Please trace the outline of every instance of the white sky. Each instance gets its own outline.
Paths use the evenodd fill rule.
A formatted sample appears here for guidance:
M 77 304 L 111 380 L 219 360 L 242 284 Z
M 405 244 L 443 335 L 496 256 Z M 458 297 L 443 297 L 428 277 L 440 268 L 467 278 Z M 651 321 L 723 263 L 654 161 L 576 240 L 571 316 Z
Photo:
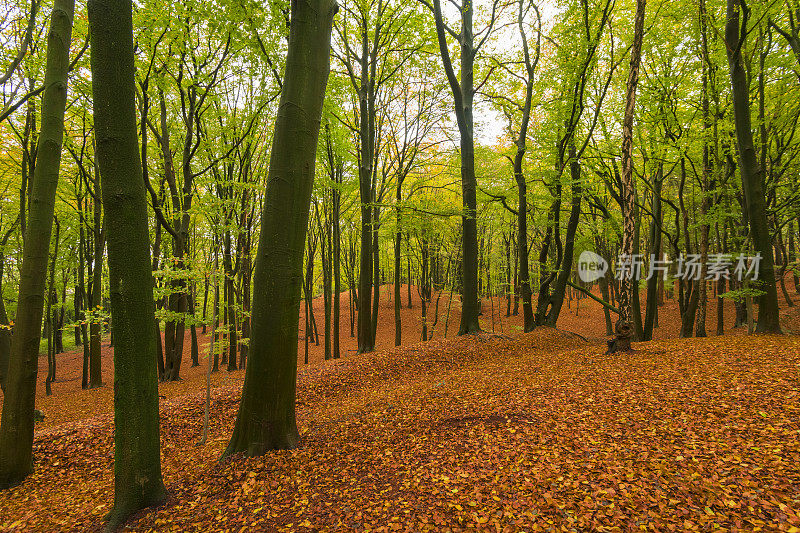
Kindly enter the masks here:
M 491 109 L 489 105 L 476 100 L 475 113 L 475 131 L 476 141 L 482 145 L 492 145 L 497 144 L 498 137 L 502 137 L 506 142 L 510 140 L 505 129 L 506 125 L 505 118 Z M 541 14 L 543 27 L 545 31 L 550 27 L 557 11 L 556 0 L 539 0 L 537 4 Z M 491 44 L 495 48 L 509 50 L 513 47 L 518 46 L 516 26 L 513 27 L 513 40 L 505 41 L 501 39 L 496 40 Z M 491 6 L 491 0 L 476 0 L 475 5 Z M 528 36 L 530 41 L 535 40 L 535 34 Z M 476 31 L 482 29 L 476 26 Z

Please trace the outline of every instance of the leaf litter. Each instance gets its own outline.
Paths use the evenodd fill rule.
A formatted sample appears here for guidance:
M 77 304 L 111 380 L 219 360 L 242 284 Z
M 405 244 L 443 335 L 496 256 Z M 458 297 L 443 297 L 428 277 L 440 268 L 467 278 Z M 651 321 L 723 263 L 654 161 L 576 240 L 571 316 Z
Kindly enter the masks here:
M 197 447 L 202 429 L 203 396 L 200 392 L 162 402 L 162 462 L 169 498 L 162 506 L 139 513 L 125 527 L 135 531 L 770 531 L 800 532 L 800 340 L 793 337 L 728 337 L 660 341 L 639 345 L 631 355 L 602 356 L 602 348 L 555 330 L 544 329 L 511 338 L 490 335 L 436 341 L 302 368 L 298 381 L 298 424 L 303 440 L 297 450 L 274 452 L 259 458 L 218 461 L 233 428 L 241 382 L 214 388 L 209 444 Z M 113 501 L 113 422 L 107 415 L 59 425 L 37 435 L 35 443 L 35 473 L 20 486 L 0 494 L 0 531 L 96 531 Z

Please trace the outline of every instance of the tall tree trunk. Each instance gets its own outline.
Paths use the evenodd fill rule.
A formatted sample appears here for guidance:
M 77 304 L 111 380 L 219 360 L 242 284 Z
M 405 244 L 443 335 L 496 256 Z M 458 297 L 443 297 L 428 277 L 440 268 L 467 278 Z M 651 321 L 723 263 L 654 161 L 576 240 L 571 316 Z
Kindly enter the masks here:
M 244 451 L 249 456 L 262 455 L 269 450 L 295 448 L 299 441 L 295 412 L 298 319 L 304 244 L 307 228 L 321 114 L 329 72 L 330 40 L 333 19 L 337 6 L 334 0 L 294 0 L 291 4 L 291 22 L 284 83 L 277 115 L 262 217 L 260 240 L 255 264 L 252 315 L 251 353 L 235 427 L 224 456 Z
M 519 306 L 521 293 L 519 281 L 520 277 L 519 266 L 519 247 L 518 244 L 514 247 L 514 268 L 513 291 L 513 296 L 514 304 L 512 313 L 515 317 L 519 315 Z M 516 232 L 520 232 L 518 228 Z M 529 286 L 530 284 L 530 278 L 529 280 Z M 512 238 L 513 240 L 513 233 Z
M 49 287 L 47 303 L 46 319 L 49 323 L 47 338 L 47 350 L 48 370 L 45 383 L 47 396 L 52 395 L 51 385 L 55 378 L 55 346 L 54 342 L 55 314 L 53 308 L 56 303 L 56 292 L 54 284 L 55 272 L 55 268 L 58 255 L 60 232 L 60 225 L 57 217 L 54 217 L 55 233 L 53 239 L 54 243 L 52 256 L 50 260 L 49 283 Z
M 219 280 L 215 277 L 211 277 L 214 284 L 214 291 L 213 312 L 214 320 L 212 323 L 212 344 L 216 347 L 221 346 L 221 342 L 222 336 L 220 330 L 220 312 L 219 314 L 220 305 Z M 213 356 L 212 373 L 219 371 L 219 348 L 213 349 Z M 215 243 L 214 256 L 215 274 L 219 263 L 219 243 Z
M 195 305 L 195 290 L 193 286 L 189 296 L 188 306 L 189 304 L 189 310 L 192 317 L 192 323 L 190 328 L 191 340 L 191 366 L 195 367 L 199 366 L 199 349 L 196 328 L 194 321 L 196 312 Z
M 97 184 L 94 202 L 94 248 L 92 294 L 92 310 L 96 312 L 102 305 L 102 276 L 104 255 L 105 231 L 101 229 L 102 219 L 102 208 L 100 200 L 100 189 L 102 180 L 97 172 L 96 176 Z M 90 357 L 89 366 L 90 380 L 89 385 L 90 389 L 102 387 L 102 365 L 101 350 L 102 324 L 94 319 L 90 325 Z
M 138 144 L 135 100 L 132 7 L 130 1 L 90 0 L 88 9 L 92 28 L 91 53 L 95 122 L 97 133 L 97 156 L 102 175 L 102 194 L 106 217 L 111 311 L 115 345 L 114 353 L 115 443 L 114 463 L 115 475 L 115 502 L 108 518 L 107 530 L 115 530 L 131 513 L 162 501 L 166 495 L 161 475 L 160 458 L 158 379 L 153 361 L 156 356 L 154 319 L 153 278 L 151 267 L 147 203 Z
M 27 220 L 28 214 L 27 202 L 31 187 L 32 181 L 32 177 L 35 166 L 35 99 L 32 98 L 28 100 L 26 108 L 26 115 L 22 143 L 21 181 L 20 186 L 19 202 L 20 232 L 23 243 L 26 237 Z M 34 80 L 30 80 L 32 86 Z
M 324 216 L 320 216 L 319 220 L 322 225 L 320 229 L 321 253 L 323 280 L 324 329 L 324 359 L 327 360 L 331 359 L 331 313 L 332 286 L 331 281 L 332 275 L 331 266 L 331 249 L 332 243 L 330 215 L 327 208 L 324 211 Z M 323 202 L 327 202 L 326 198 Z
M 580 216 L 580 211 L 582 190 L 580 186 L 581 168 L 580 163 L 577 159 L 576 149 L 573 143 L 570 147 L 570 154 L 571 206 L 570 217 L 568 221 L 564 250 L 559 272 L 555 283 L 553 292 L 550 298 L 551 309 L 547 314 L 546 324 L 551 327 L 555 327 L 562 308 L 566 289 L 571 273 L 574 254 L 574 243 Z
M 338 186 L 333 188 L 333 248 L 332 252 L 333 256 L 333 273 L 334 277 L 333 298 L 333 336 L 332 357 L 336 359 L 340 358 L 340 308 L 341 286 L 341 238 L 340 215 L 341 193 Z M 338 172 L 336 176 L 337 185 L 341 184 L 342 177 L 342 173 Z
M 306 276 L 303 282 L 302 287 L 304 311 L 304 323 L 305 327 L 304 334 L 304 364 L 309 364 L 309 339 L 312 335 L 310 319 L 310 303 L 311 301 L 309 295 L 310 291 L 308 279 L 308 268 L 306 268 Z
M 525 333 L 532 331 L 535 326 L 533 318 L 533 305 L 531 301 L 531 290 L 530 273 L 528 269 L 528 188 L 522 168 L 522 163 L 525 157 L 525 137 L 520 133 L 517 148 L 517 154 L 514 159 L 514 177 L 517 183 L 517 192 L 519 199 L 519 206 L 517 212 L 517 242 L 519 262 L 519 288 L 522 298 L 522 322 Z M 527 121 L 524 128 L 527 132 Z M 530 102 L 527 108 L 530 109 Z M 530 101 L 526 97 L 526 102 Z
M 650 262 L 662 261 L 662 235 L 661 231 L 662 217 L 662 205 L 661 196 L 663 181 L 663 163 L 660 163 L 656 174 L 653 178 L 653 202 L 652 207 L 653 221 L 651 222 L 649 239 L 650 243 Z M 653 332 L 656 322 L 658 304 L 657 299 L 658 281 L 663 280 L 653 268 L 651 263 L 652 277 L 648 278 L 647 285 L 645 315 L 642 340 L 649 341 L 653 339 Z
M 32 446 L 38 360 L 48 257 L 62 148 L 69 62 L 69 44 L 71 40 L 74 0 L 55 0 L 47 40 L 47 55 L 42 106 L 42 126 L 37 151 L 26 236 L 23 247 L 16 318 L 12 341 L 0 428 L 0 489 L 22 482 L 32 470 Z
M 433 4 L 439 48 L 443 63 L 453 95 L 455 112 L 460 136 L 460 148 L 462 195 L 462 309 L 459 335 L 480 333 L 479 317 L 480 307 L 478 296 L 478 253 L 476 181 L 474 160 L 475 156 L 474 139 L 473 103 L 475 90 L 474 83 L 474 64 L 475 54 L 473 24 L 473 5 L 471 1 L 464 2 L 461 12 L 460 49 L 460 77 L 455 75 L 447 44 L 445 24 L 439 0 L 434 0 Z
M 395 346 L 400 346 L 402 337 L 401 310 L 401 254 L 402 232 L 399 230 L 401 221 L 399 204 L 396 210 L 396 222 L 398 229 L 395 235 L 394 246 L 394 312 L 395 334 Z M 398 205 L 400 200 L 400 188 L 398 185 L 397 197 Z
M 89 309 L 89 297 L 85 277 L 85 261 L 87 248 L 86 235 L 83 212 L 83 207 L 84 203 L 82 197 L 78 201 L 78 207 L 80 224 L 79 231 L 78 282 L 80 289 L 81 306 L 84 311 L 81 317 L 81 324 L 80 326 L 83 346 L 82 377 L 81 381 L 82 389 L 88 389 L 89 385 L 89 371 L 90 345 L 87 328 L 85 310 Z
M 56 312 L 57 313 L 56 326 L 54 332 L 54 343 L 56 354 L 64 353 L 64 349 L 63 338 L 65 317 L 66 303 L 66 292 L 68 271 L 62 271 L 61 304 Z
M 623 125 L 622 156 L 622 176 L 623 222 L 622 256 L 628 258 L 633 266 L 634 242 L 636 236 L 635 205 L 636 192 L 633 171 L 633 128 L 637 86 L 639 77 L 646 5 L 646 0 L 637 0 L 637 8 L 635 20 L 634 35 L 626 93 L 626 101 Z M 619 307 L 622 322 L 632 325 L 633 315 L 633 290 L 639 291 L 632 267 L 628 276 L 623 276 L 619 297 Z
M 242 262 L 240 268 L 242 295 L 243 316 L 241 328 L 241 334 L 242 342 L 240 348 L 240 369 L 246 368 L 247 358 L 249 354 L 250 324 L 250 307 L 251 293 L 250 289 L 251 283 L 251 232 L 248 232 L 243 250 Z M 249 215 L 252 220 L 252 213 Z
M 507 236 L 504 231 L 503 238 L 505 249 L 505 260 L 506 264 L 505 279 L 506 292 L 505 290 L 506 302 L 506 317 L 511 317 L 511 303 L 513 296 L 512 275 L 511 252 L 511 242 L 513 233 Z
M 634 328 L 634 339 L 639 340 L 643 339 L 643 323 L 640 297 L 639 284 L 638 280 L 634 283 L 631 300 L 632 321 Z M 638 193 L 636 197 L 636 202 L 634 206 L 634 217 L 636 221 L 635 227 L 634 246 L 634 256 L 640 256 L 641 248 L 641 218 L 638 203 Z
M 227 370 L 229 372 L 237 370 L 238 338 L 238 329 L 236 309 L 236 294 L 234 283 L 235 274 L 233 264 L 233 251 L 231 233 L 227 230 L 225 236 L 225 253 L 223 257 L 225 293 L 226 297 L 226 321 L 228 325 Z
M 82 310 L 81 303 L 81 289 L 77 282 L 74 286 L 73 306 L 74 318 L 74 343 L 75 347 L 81 346 L 81 334 L 79 322 L 79 318 Z M 78 268 L 79 269 L 83 268 L 81 264 Z
M 357 329 L 358 339 L 358 353 L 365 353 L 374 351 L 374 339 L 372 335 L 371 305 L 373 276 L 373 264 L 372 255 L 373 251 L 372 234 L 372 209 L 369 204 L 371 200 L 371 188 L 367 186 L 367 190 L 362 191 L 360 266 L 358 296 L 358 325 Z
M 708 44 L 707 15 L 705 0 L 701 0 L 699 4 L 701 37 L 701 47 L 703 59 L 702 76 L 702 102 L 704 138 L 703 155 L 703 173 L 701 183 L 701 204 L 700 213 L 701 219 L 699 248 L 701 265 L 698 300 L 698 312 L 696 321 L 695 332 L 697 337 L 706 337 L 707 291 L 708 284 L 706 280 L 709 248 L 710 225 L 707 220 L 708 214 L 711 208 L 712 178 L 711 148 L 709 138 L 712 127 L 709 98 L 711 78 L 714 73 L 711 62 Z
M 523 8 L 524 2 L 520 1 L 517 22 L 522 39 L 525 64 L 527 72 L 527 76 L 522 120 L 519 133 L 515 143 L 517 148 L 514 160 L 514 172 L 518 193 L 518 203 L 517 220 L 518 236 L 517 240 L 519 264 L 518 280 L 523 304 L 523 328 L 526 333 L 532 331 L 535 325 L 532 307 L 532 291 L 530 285 L 528 239 L 527 222 L 527 184 L 523 167 L 532 103 L 534 75 L 539 56 L 539 49 L 538 40 L 535 59 L 531 60 L 523 23 Z M 536 8 L 537 19 L 540 13 Z
M 380 252 L 378 239 L 379 219 L 380 214 L 379 210 L 376 206 L 373 211 L 372 225 L 373 231 L 372 235 L 373 273 L 373 294 L 371 318 L 371 325 L 372 331 L 371 336 L 374 347 L 376 341 L 379 306 L 380 289 L 381 285 L 380 272 L 380 265 L 379 260 Z M 375 196 L 373 191 L 373 197 Z
M 428 319 L 427 314 L 431 295 L 429 266 L 430 264 L 430 247 L 428 239 L 423 235 L 421 242 L 421 269 L 419 287 L 419 292 L 421 304 L 422 340 L 427 342 L 428 338 Z
M 759 311 L 756 333 L 781 333 L 779 318 L 778 300 L 771 240 L 767 218 L 764 188 L 764 170 L 759 163 L 754 146 L 751 121 L 749 88 L 741 51 L 746 37 L 749 11 L 743 0 L 727 0 L 727 19 L 725 33 L 732 87 L 732 95 L 741 175 L 753 245 L 756 252 L 761 255 L 759 276 L 760 288 L 766 293 L 759 298 Z
M 373 238 L 374 225 L 373 215 L 374 189 L 373 185 L 375 140 L 375 92 L 374 79 L 370 75 L 372 71 L 370 63 L 369 44 L 369 36 L 367 32 L 361 32 L 362 52 L 360 58 L 361 76 L 359 90 L 359 186 L 361 218 L 358 318 L 358 353 L 365 353 L 374 351 L 375 342 L 372 325 L 372 299 L 374 255 Z
M 0 245 L 0 390 L 5 391 L 6 382 L 6 378 L 8 370 L 8 365 L 11 347 L 12 327 L 10 323 L 5 304 L 5 300 L 2 296 L 3 292 L 3 282 L 5 262 L 5 247 L 10 237 L 16 226 L 16 222 L 8 231 Z
M 407 255 L 406 253 L 407 261 L 407 298 L 408 302 L 407 306 L 408 310 L 413 308 L 412 299 L 412 279 L 411 256 L 411 244 L 410 233 L 406 233 Z

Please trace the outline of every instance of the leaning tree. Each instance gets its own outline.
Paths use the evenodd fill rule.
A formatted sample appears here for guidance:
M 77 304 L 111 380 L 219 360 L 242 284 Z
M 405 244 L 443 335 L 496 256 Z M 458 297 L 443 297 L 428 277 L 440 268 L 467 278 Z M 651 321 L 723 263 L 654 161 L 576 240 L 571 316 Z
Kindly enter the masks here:
M 337 5 L 335 0 L 293 0 L 291 7 L 291 23 L 283 89 L 276 119 L 262 218 L 258 252 L 255 261 L 250 358 L 234 431 L 224 456 L 242 452 L 250 456 L 263 455 L 267 450 L 294 448 L 299 440 L 295 414 L 298 320 L 304 249 L 314 177 L 320 121 L 330 67 L 330 38 Z

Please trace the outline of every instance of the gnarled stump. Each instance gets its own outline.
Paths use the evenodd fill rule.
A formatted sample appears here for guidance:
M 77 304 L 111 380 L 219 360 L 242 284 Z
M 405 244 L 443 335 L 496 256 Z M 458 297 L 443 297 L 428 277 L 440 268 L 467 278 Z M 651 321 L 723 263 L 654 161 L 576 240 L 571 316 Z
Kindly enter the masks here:
M 631 341 L 633 334 L 633 329 L 631 324 L 620 319 L 616 322 L 615 329 L 615 337 L 607 342 L 608 344 L 608 350 L 605 354 L 610 354 L 622 352 L 632 352 Z

